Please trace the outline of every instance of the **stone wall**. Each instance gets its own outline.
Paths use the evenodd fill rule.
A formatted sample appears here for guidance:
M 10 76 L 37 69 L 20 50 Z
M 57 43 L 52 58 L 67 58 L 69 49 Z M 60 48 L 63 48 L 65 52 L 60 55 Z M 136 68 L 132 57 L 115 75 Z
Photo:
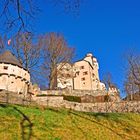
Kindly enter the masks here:
M 65 108 L 67 108 L 78 111 L 89 112 L 103 112 L 101 113 L 110 112 L 139 112 L 140 114 L 140 102 L 119 102 L 111 103 L 113 102 L 106 103 L 108 102 L 104 103 L 77 103 L 65 102 L 64 104 Z
M 46 106 L 50 106 L 54 107 L 52 106 L 57 107 L 57 106 L 60 107 L 62 106 L 60 105 L 64 103 L 63 96 L 50 96 L 42 97 L 44 96 L 40 97 L 33 97 L 32 100 L 36 102 L 38 105 Z
M 78 111 L 87 112 L 104 112 L 102 113 L 107 112 L 131 112 L 140 113 L 140 101 L 131 101 L 127 102 L 127 101 L 116 102 L 112 102 L 96 103 L 81 103 L 71 102 L 63 100 L 63 97 L 61 96 L 49 96 L 47 97 L 34 97 L 33 100 L 39 105 L 48 106 L 48 107 L 65 108 L 70 109 Z
M 25 97 L 25 96 L 19 94 L 14 92 L 2 91 L 0 93 L 0 103 L 9 104 L 25 105 L 30 105 L 31 103 L 31 98 L 28 96 Z M 34 102 L 33 100 L 32 102 Z
M 107 91 L 105 90 L 71 90 L 65 89 L 67 90 L 51 90 L 41 91 L 40 95 L 41 94 L 48 95 L 64 95 L 79 96 L 90 95 L 94 96 L 105 95 L 107 94 Z
M 120 101 L 120 97 L 118 96 L 119 94 L 109 92 L 109 93 L 108 95 L 108 91 L 106 90 L 74 90 L 67 89 L 63 90 L 51 90 L 41 91 L 39 95 L 48 95 L 46 96 L 51 95 L 55 95 L 59 96 L 57 95 L 62 96 L 62 95 L 69 96 L 74 96 L 81 97 L 81 101 L 84 102 L 90 102 L 88 103 L 95 102 L 104 102 L 106 97 L 105 96 L 109 95 L 109 100 L 110 101 Z
M 63 108 L 71 109 L 73 110 L 85 112 L 121 112 L 131 112 L 140 113 L 140 101 L 127 101 L 113 102 L 95 103 L 83 103 L 71 102 L 64 100 L 63 101 L 63 96 L 49 96 L 51 95 L 47 96 L 38 97 L 34 96 L 31 99 L 30 96 L 25 98 L 15 93 L 9 92 L 11 93 L 4 91 L 6 92 L 0 92 L 0 103 L 8 103 L 12 104 L 27 105 L 32 105 L 48 107 Z

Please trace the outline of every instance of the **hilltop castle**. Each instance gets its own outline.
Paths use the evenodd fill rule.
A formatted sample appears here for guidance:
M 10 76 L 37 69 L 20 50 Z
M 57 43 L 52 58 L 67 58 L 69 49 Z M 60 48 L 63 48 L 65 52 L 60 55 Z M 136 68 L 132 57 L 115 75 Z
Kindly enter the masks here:
M 100 90 L 101 91 L 105 91 L 106 89 L 105 84 L 101 82 L 100 83 L 99 75 L 98 71 L 99 67 L 97 60 L 91 53 L 89 53 L 81 60 L 77 61 L 73 64 L 68 63 L 64 64 L 60 63 L 58 66 L 57 77 L 57 86 L 59 89 L 63 89 L 68 88 L 75 90 L 87 90 L 96 91 Z M 27 69 L 23 68 L 23 67 L 16 58 L 10 51 L 5 51 L 4 53 L 0 55 L 0 90 L 4 90 L 14 92 L 22 95 L 26 95 L 28 93 L 36 94 L 40 93 L 40 89 L 35 87 L 30 81 L 30 74 Z M 112 88 L 108 90 L 110 93 L 114 93 L 114 87 L 112 90 Z
M 106 88 L 104 83 L 100 82 L 99 75 L 98 71 L 99 67 L 97 60 L 91 53 L 88 53 L 84 59 L 77 61 L 73 64 L 66 63 L 62 68 L 62 63 L 58 65 L 57 85 L 57 87 L 62 89 L 67 88 L 77 89 L 82 90 L 105 90 Z
M 88 102 L 104 102 L 105 100 L 105 96 L 108 94 L 110 97 L 110 101 L 114 101 L 119 100 L 118 96 L 119 94 L 118 89 L 115 87 L 110 87 L 108 91 L 107 91 L 104 83 L 100 82 L 98 70 L 99 68 L 98 63 L 96 58 L 90 53 L 87 54 L 86 57 L 81 60 L 77 61 L 73 64 L 67 63 L 64 64 L 62 63 L 58 65 L 57 76 L 57 87 L 61 89 L 63 89 L 68 88 L 73 90 L 61 90 L 49 90 L 41 91 L 39 87 L 38 86 L 34 84 L 33 86 L 31 82 L 30 81 L 30 74 L 27 69 L 23 68 L 23 67 L 13 54 L 9 51 L 5 51 L 4 53 L 0 55 L 0 91 L 7 91 L 11 93 L 16 93 L 20 94 L 20 96 L 27 98 L 31 95 L 37 95 L 41 94 L 50 95 L 60 95 L 60 97 L 54 96 L 49 100 L 53 102 L 53 100 L 58 103 L 58 100 L 63 100 L 63 98 L 62 94 L 72 96 L 77 96 L 79 97 L 81 101 Z M 43 99 L 46 100 L 46 98 Z

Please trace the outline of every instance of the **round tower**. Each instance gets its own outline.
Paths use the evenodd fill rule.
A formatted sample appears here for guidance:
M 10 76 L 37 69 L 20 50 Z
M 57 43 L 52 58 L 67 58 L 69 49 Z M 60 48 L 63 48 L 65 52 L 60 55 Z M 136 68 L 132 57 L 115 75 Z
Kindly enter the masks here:
M 0 55 L 0 90 L 4 90 L 14 92 L 21 94 L 27 94 L 28 90 L 28 86 L 30 83 L 30 74 L 27 70 L 22 67 L 22 66 L 13 54 L 9 51 L 5 51 L 4 53 Z

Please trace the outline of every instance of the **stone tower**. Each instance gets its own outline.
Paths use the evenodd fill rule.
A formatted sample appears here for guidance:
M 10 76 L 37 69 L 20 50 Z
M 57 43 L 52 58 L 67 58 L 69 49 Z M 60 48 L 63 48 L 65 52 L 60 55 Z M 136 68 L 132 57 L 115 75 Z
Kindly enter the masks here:
M 4 90 L 14 92 L 21 94 L 27 94 L 28 90 L 28 87 L 30 83 L 30 73 L 24 68 L 22 66 L 14 55 L 9 51 L 5 51 L 4 53 L 0 55 L 0 90 Z

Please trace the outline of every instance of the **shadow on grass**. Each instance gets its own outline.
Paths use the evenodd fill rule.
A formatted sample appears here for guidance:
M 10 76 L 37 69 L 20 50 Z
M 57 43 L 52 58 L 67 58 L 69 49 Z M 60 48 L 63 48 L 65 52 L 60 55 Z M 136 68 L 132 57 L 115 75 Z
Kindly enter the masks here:
M 76 123 L 75 118 L 74 120 L 70 112 L 69 113 L 69 117 L 71 118 L 72 122 L 75 126 L 83 135 L 85 139 L 86 140 L 87 140 L 87 136 L 86 131 L 85 133 L 81 127 L 78 127 L 80 126 Z
M 16 107 L 11 105 L 5 104 L 0 104 L 0 107 L 5 109 L 9 107 L 12 108 L 13 108 L 13 110 L 19 113 L 22 117 L 22 118 L 20 122 L 21 132 L 21 139 L 24 140 L 30 140 L 32 136 L 33 136 L 32 131 L 33 124 L 28 116 L 26 115 L 20 110 Z
M 80 128 L 76 122 L 72 117 L 72 115 L 73 115 L 77 116 L 81 118 L 97 124 L 100 125 L 100 126 L 105 128 L 109 130 L 120 137 L 121 138 L 123 139 L 127 137 L 129 139 L 131 139 L 131 137 L 127 135 L 123 134 L 121 134 L 117 132 L 111 128 L 99 122 L 98 119 L 101 117 L 105 118 L 109 120 L 111 119 L 112 120 L 118 122 L 119 120 L 120 122 L 119 117 L 121 117 L 121 114 L 115 113 L 83 113 L 89 116 L 87 116 L 87 117 L 80 114 L 81 112 L 76 113 L 75 111 L 69 110 L 68 109 L 67 113 L 70 117 L 72 121 L 72 122 L 75 126 L 75 128 L 76 126 L 78 130 L 79 129 L 83 135 L 86 140 L 87 138 L 87 136 L 85 132 Z M 59 113 L 62 113 L 62 110 L 61 109 L 57 109 L 49 108 L 49 110 Z M 90 118 L 88 117 L 92 117 L 93 115 L 97 120 L 97 121 Z
M 127 137 L 127 138 L 131 139 L 131 137 L 127 135 L 123 134 L 121 134 L 117 132 L 111 128 L 103 124 L 98 121 L 96 121 L 85 116 L 79 114 L 70 110 L 69 113 L 69 114 L 73 114 L 74 115 L 82 118 L 89 121 L 97 124 L 100 125 L 100 126 L 105 128 L 109 130 L 120 137 L 121 139 L 122 137 L 122 139 Z M 110 115 L 106 113 L 94 113 L 95 118 L 96 117 L 98 116 L 107 117 L 107 119 Z M 124 136 L 125 136 L 125 137 L 124 138 Z
M 21 132 L 22 140 L 30 140 L 32 135 L 32 129 L 33 125 L 31 121 L 27 115 L 26 115 L 21 111 L 15 107 L 12 108 L 17 111 L 20 115 L 22 115 L 23 118 L 20 123 L 21 128 Z
M 90 116 L 94 116 L 96 119 L 103 118 L 110 120 L 112 120 L 118 122 L 121 120 L 119 119 L 122 115 L 118 113 L 85 113 Z
M 8 106 L 5 104 L 0 104 L 0 107 L 5 108 Z

